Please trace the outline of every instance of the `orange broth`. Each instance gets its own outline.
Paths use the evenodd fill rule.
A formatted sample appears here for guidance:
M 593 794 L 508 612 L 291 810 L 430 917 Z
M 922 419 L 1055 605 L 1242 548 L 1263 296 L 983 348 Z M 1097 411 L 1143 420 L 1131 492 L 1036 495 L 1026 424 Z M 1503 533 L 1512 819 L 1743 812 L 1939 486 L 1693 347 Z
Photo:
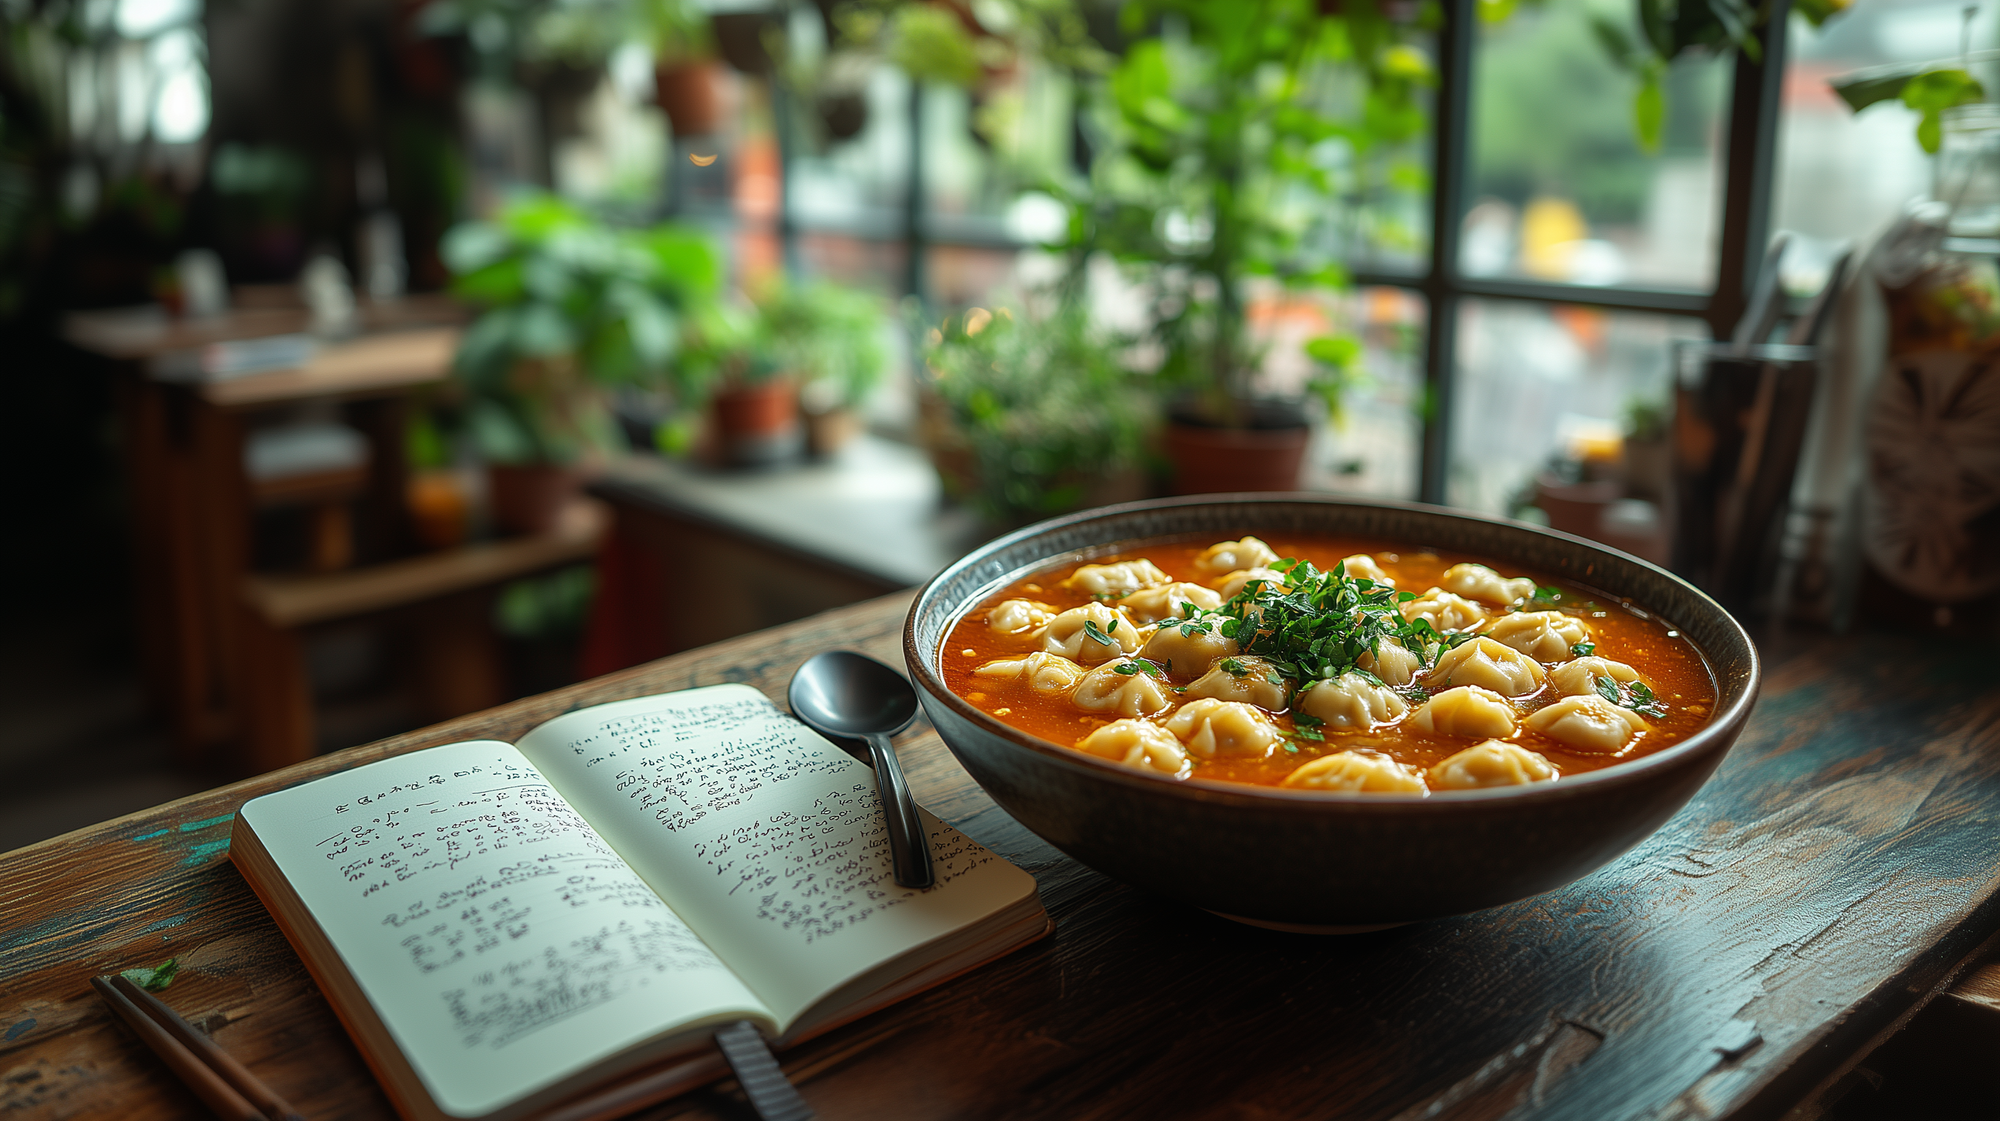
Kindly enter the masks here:
M 1647 755 L 1685 739 L 1711 720 L 1716 693 L 1711 673 L 1697 649 L 1672 625 L 1619 598 L 1535 572 L 1475 557 L 1410 550 L 1363 539 L 1267 536 L 1263 538 L 1281 558 L 1301 558 L 1328 572 L 1354 553 L 1369 553 L 1401 591 L 1421 593 L 1437 584 L 1447 568 L 1462 562 L 1482 563 L 1508 578 L 1527 576 L 1561 594 L 1554 604 L 1531 602 L 1523 610 L 1559 610 L 1583 619 L 1593 633 L 1595 655 L 1632 665 L 1666 706 L 1665 716 L 1647 718 L 1650 729 L 1616 755 L 1582 753 L 1520 724 L 1508 741 L 1542 754 L 1563 775 L 1582 773 Z M 1037 696 L 1024 676 L 998 685 L 974 677 L 973 671 L 990 661 L 1040 649 L 1031 636 L 994 634 L 985 622 L 991 609 L 1006 599 L 1030 599 L 1063 610 L 1093 602 L 1088 594 L 1061 588 L 1061 582 L 1079 563 L 1033 573 L 996 593 L 960 618 L 946 637 L 939 660 L 950 690 L 1001 722 L 1068 748 L 1118 717 L 1079 710 L 1065 697 Z M 1281 747 L 1263 759 L 1223 758 L 1195 761 L 1191 777 L 1276 786 L 1294 769 L 1316 757 L 1348 749 L 1369 749 L 1424 770 L 1479 740 L 1419 732 L 1399 725 L 1372 729 L 1323 729 L 1323 744 L 1298 737 L 1289 711 L 1274 715 L 1287 737 Z M 1178 581 L 1209 585 L 1194 563 L 1211 541 L 1158 545 L 1081 562 L 1093 565 L 1146 558 Z M 1513 701 L 1519 717 L 1564 698 L 1547 683 L 1539 692 Z M 1507 611 L 1482 603 L 1493 620 Z M 1165 720 L 1172 709 L 1151 719 Z

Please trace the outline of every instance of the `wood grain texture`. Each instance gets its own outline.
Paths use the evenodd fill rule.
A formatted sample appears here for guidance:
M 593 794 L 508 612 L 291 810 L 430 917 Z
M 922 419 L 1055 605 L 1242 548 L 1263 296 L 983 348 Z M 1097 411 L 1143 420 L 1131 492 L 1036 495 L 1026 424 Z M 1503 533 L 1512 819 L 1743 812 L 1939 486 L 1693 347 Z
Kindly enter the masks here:
M 990 804 L 921 725 L 899 740 L 919 800 L 1035 874 L 1058 929 L 1052 939 L 784 1055 L 784 1065 L 822 1117 L 1652 1118 L 1776 1116 L 1933 991 L 2000 925 L 2000 697 L 1964 652 L 1908 639 L 1865 636 L 1770 646 L 1771 674 L 1758 714 L 1717 777 L 1659 833 L 1612 866 L 1564 890 L 1493 911 L 1361 936 L 1316 939 L 1252 929 L 1142 896 L 1064 859 Z M 184 972 L 163 996 L 313 1118 L 381 1116 L 388 1108 L 297 960 L 222 853 L 230 813 L 247 797 L 391 754 L 480 735 L 511 740 L 548 717 L 599 701 L 723 681 L 746 681 L 778 699 L 794 666 L 821 648 L 852 646 L 893 662 L 908 595 L 896 595 L 692 652 L 190 798 L 10 854 L 0 866 L 0 1114 L 55 1118 L 197 1118 L 200 1106 L 94 1001 L 88 975 L 179 957 Z M 741 1100 L 726 1083 L 650 1111 L 653 1117 L 745 1118 Z M 1368 854 L 1256 853 L 1260 860 L 1368 859 Z

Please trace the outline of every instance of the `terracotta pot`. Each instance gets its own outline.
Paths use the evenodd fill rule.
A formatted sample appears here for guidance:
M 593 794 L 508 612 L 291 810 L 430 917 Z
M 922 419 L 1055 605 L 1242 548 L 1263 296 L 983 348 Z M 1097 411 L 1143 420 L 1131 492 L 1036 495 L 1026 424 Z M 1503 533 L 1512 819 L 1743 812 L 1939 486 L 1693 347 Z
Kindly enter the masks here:
M 489 464 L 487 468 L 490 506 L 494 523 L 503 533 L 533 535 L 550 532 L 556 525 L 564 509 L 580 493 L 581 475 L 574 467 L 545 463 Z
M 669 119 L 675 136 L 706 135 L 714 133 L 721 125 L 722 101 L 720 89 L 721 65 L 716 60 L 704 59 L 656 68 L 656 100 Z
M 1253 491 L 1288 491 L 1297 489 L 1300 472 L 1311 435 L 1311 428 L 1304 424 L 1275 427 L 1230 428 L 1201 425 L 1176 418 L 1165 429 L 1165 448 L 1174 468 L 1170 491 L 1180 495 Z
M 796 384 L 783 377 L 760 383 L 732 386 L 717 393 L 711 402 L 719 453 L 726 463 L 748 466 L 779 462 L 796 457 L 802 444 Z
M 1547 474 L 1537 476 L 1535 504 L 1548 516 L 1550 528 L 1595 540 L 1599 537 L 1601 520 L 1605 509 L 1613 502 L 1622 497 L 1624 489 L 1620 482 L 1612 480 L 1566 483 Z

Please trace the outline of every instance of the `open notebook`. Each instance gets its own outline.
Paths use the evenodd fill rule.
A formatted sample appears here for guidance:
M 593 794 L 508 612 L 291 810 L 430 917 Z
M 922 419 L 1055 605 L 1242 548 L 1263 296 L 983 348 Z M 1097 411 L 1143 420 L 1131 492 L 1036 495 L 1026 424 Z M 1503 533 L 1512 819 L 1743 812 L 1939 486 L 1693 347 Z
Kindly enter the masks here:
M 1031 876 L 926 813 L 937 883 L 919 892 L 895 885 L 873 772 L 745 686 L 725 685 L 588 707 L 543 724 L 513 744 L 484 740 L 437 747 L 342 772 L 246 802 L 233 825 L 231 856 L 293 943 L 405 1117 L 510 1119 L 559 1105 L 646 1067 L 708 1048 L 715 1026 L 748 1018 L 783 1046 L 897 1000 L 1045 934 L 1050 927 Z

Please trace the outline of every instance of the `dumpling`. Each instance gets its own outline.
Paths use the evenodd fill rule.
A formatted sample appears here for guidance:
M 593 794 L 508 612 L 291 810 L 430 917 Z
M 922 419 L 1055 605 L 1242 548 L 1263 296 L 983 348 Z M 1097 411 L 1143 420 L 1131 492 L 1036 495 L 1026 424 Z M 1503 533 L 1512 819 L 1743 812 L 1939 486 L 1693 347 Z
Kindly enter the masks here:
M 1246 586 L 1253 581 L 1265 581 L 1265 591 L 1285 588 L 1285 574 L 1268 568 L 1255 567 L 1244 570 L 1235 571 L 1218 581 L 1213 582 L 1223 599 L 1232 598 L 1243 591 Z
M 1121 719 L 1094 730 L 1076 745 L 1079 750 L 1119 762 L 1128 767 L 1184 778 L 1192 769 L 1186 750 L 1174 735 L 1158 725 L 1135 719 Z
M 1319 719 L 1332 728 L 1366 728 L 1393 722 L 1407 714 L 1410 706 L 1406 700 L 1389 688 L 1374 684 L 1356 673 L 1346 673 L 1334 679 L 1314 682 L 1298 698 L 1296 704 L 1299 711 Z
M 1342 569 L 1346 575 L 1352 578 L 1366 579 L 1381 585 L 1394 586 L 1394 580 L 1386 574 L 1372 557 L 1366 554 L 1356 554 L 1345 558 L 1340 562 Z
M 1506 579 L 1486 566 L 1462 562 L 1446 570 L 1439 584 L 1443 589 L 1461 596 L 1501 606 L 1506 606 L 1533 596 L 1536 590 L 1535 582 L 1529 578 Z
M 1195 559 L 1194 566 L 1199 572 L 1213 577 L 1268 565 L 1280 558 L 1274 550 L 1258 538 L 1247 536 L 1240 540 L 1221 542 L 1211 546 Z
M 1165 727 L 1182 741 L 1192 754 L 1206 759 L 1225 756 L 1259 758 L 1269 755 L 1282 741 L 1282 733 L 1268 714 L 1246 703 L 1203 698 L 1184 705 L 1166 721 Z
M 1459 686 L 1437 694 L 1415 710 L 1405 726 L 1420 731 L 1455 736 L 1490 738 L 1511 736 L 1515 730 L 1514 711 L 1505 699 L 1490 690 L 1476 686 Z
M 1525 722 L 1529 728 L 1582 752 L 1614 754 L 1622 752 L 1650 727 L 1637 713 L 1612 703 L 1601 696 L 1591 694 L 1571 696 L 1547 706 L 1530 715 Z
M 1285 684 L 1271 680 L 1275 672 L 1267 661 L 1255 657 L 1243 657 L 1229 660 L 1216 659 L 1204 675 L 1185 688 L 1184 695 L 1191 698 L 1211 698 L 1248 703 L 1273 712 L 1285 709 L 1287 689 Z M 1241 671 L 1233 673 L 1231 667 Z
M 1102 603 L 1091 603 L 1059 613 L 1044 626 L 1042 633 L 1042 649 L 1049 653 L 1058 654 L 1085 665 L 1092 665 L 1138 650 L 1143 640 L 1138 628 L 1117 609 Z M 1091 635 L 1092 629 L 1107 642 Z M 1087 630 L 1086 623 L 1094 625 Z
M 1544 671 L 1534 659 L 1491 638 L 1480 636 L 1471 639 L 1441 654 L 1424 682 L 1429 687 L 1477 686 L 1490 690 L 1504 697 L 1520 697 L 1539 691 L 1544 682 Z
M 1357 659 L 1357 666 L 1373 673 L 1387 683 L 1396 686 L 1408 685 L 1422 668 L 1422 662 L 1420 656 L 1392 640 L 1385 638 L 1380 640 L 1375 653 L 1364 652 Z
M 1147 559 L 1101 565 L 1083 565 L 1060 583 L 1062 587 L 1094 596 L 1121 597 L 1142 589 L 1171 583 L 1173 579 Z
M 989 628 L 993 633 L 1013 636 L 1022 636 L 1044 625 L 1059 613 L 1050 605 L 1023 599 L 1009 599 L 998 604 L 988 613 L 987 622 Z
M 1213 610 L 1221 606 L 1222 598 L 1216 591 L 1200 585 L 1186 582 L 1177 582 L 1166 585 L 1142 590 L 1120 599 L 1119 604 L 1131 618 L 1142 624 L 1158 622 L 1165 619 L 1186 617 L 1189 613 L 1184 610 L 1184 605 L 1190 603 L 1205 610 Z
M 1470 629 L 1486 619 L 1486 611 L 1476 603 L 1434 586 L 1415 599 L 1401 603 L 1398 610 L 1408 622 L 1423 619 L 1441 634 Z
M 1608 678 L 1620 684 L 1629 684 L 1640 680 L 1640 676 L 1634 668 L 1624 663 L 1598 656 L 1589 656 L 1576 659 L 1549 672 L 1549 679 L 1561 694 L 1569 696 L 1596 694 L 1596 678 Z
M 1482 632 L 1487 636 L 1542 663 L 1566 662 L 1575 657 L 1571 647 L 1590 640 L 1590 631 L 1580 619 L 1557 611 L 1511 613 L 1494 621 Z
M 1170 676 L 1181 681 L 1200 677 L 1217 658 L 1239 654 L 1241 648 L 1235 639 L 1224 637 L 1220 632 L 1218 619 L 1163 624 L 1149 637 L 1141 650 L 1141 655 L 1151 661 L 1165 666 Z
M 1401 764 L 1386 756 L 1349 750 L 1317 758 L 1296 768 L 1281 781 L 1280 785 L 1287 788 L 1343 792 L 1404 793 L 1425 794 L 1427 790 L 1423 776 L 1416 768 Z
M 1021 657 L 988 662 L 973 671 L 976 677 L 1011 681 L 1025 679 L 1034 692 L 1046 695 L 1062 695 L 1075 688 L 1084 677 L 1084 670 L 1074 662 L 1059 655 L 1038 651 Z
M 1172 701 L 1163 682 L 1133 662 L 1122 659 L 1116 662 L 1107 662 L 1085 673 L 1071 696 L 1072 702 L 1085 711 L 1114 711 L 1122 717 L 1140 717 L 1160 712 L 1171 706 Z
M 1491 739 L 1450 756 L 1430 768 L 1427 776 L 1429 787 L 1435 790 L 1454 789 L 1475 789 L 1553 781 L 1558 778 L 1558 771 L 1543 755 L 1517 745 Z

